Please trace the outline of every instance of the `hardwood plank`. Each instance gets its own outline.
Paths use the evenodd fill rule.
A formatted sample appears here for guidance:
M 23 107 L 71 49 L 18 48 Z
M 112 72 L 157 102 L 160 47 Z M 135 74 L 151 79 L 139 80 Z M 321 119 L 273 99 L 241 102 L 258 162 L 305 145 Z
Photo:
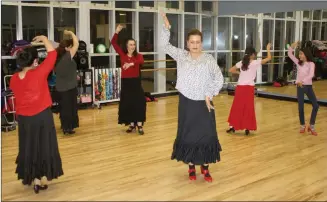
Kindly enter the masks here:
M 116 104 L 105 107 L 100 110 L 96 109 L 80 110 L 80 127 L 75 136 L 67 137 L 58 132 L 58 140 L 63 163 L 64 176 L 51 182 L 48 190 L 35 195 L 31 187 L 23 186 L 15 174 L 15 160 L 18 149 L 17 131 L 2 134 L 2 200 L 18 200 L 22 201 L 33 200 L 53 200 L 57 201 L 70 200 L 209 200 L 285 200 L 291 201 L 300 200 L 327 200 L 327 134 L 326 130 L 327 116 L 327 107 L 320 107 L 318 114 L 316 128 L 319 133 L 317 137 L 306 134 L 298 134 L 299 127 L 297 103 L 258 98 L 256 98 L 256 110 L 258 126 L 258 131 L 247 137 L 241 131 L 234 135 L 228 135 L 225 131 L 228 126 L 226 122 L 233 97 L 223 94 L 215 98 L 216 118 L 219 137 L 223 149 L 221 162 L 210 166 L 210 170 L 214 179 L 213 183 L 206 183 L 200 175 L 194 183 L 188 180 L 187 165 L 170 160 L 171 151 L 177 128 L 177 116 L 178 96 L 160 98 L 158 102 L 148 104 L 147 120 L 144 136 L 125 133 L 126 128 L 117 124 L 117 117 L 118 109 Z M 311 105 L 305 104 L 306 120 L 310 118 Z M 59 124 L 58 115 L 54 115 L 57 129 L 59 132 Z

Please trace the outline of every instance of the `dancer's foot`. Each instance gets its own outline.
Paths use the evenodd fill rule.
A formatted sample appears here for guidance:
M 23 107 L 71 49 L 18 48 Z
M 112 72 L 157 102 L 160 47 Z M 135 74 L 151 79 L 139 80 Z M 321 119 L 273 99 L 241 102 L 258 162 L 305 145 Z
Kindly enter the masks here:
M 63 130 L 64 135 L 68 134 L 69 135 L 75 134 L 75 131 L 74 131 L 70 129 L 66 130 Z
M 196 180 L 196 172 L 195 165 L 189 165 L 189 171 L 188 169 L 189 175 L 189 179 L 192 180 Z
M 206 165 L 201 165 L 201 172 L 204 176 L 205 181 L 209 182 L 213 182 L 211 181 L 213 180 L 210 174 L 208 169 L 209 165 L 204 166 Z
M 128 129 L 125 131 L 128 133 L 130 133 L 134 131 L 135 130 L 135 126 L 131 125 L 130 125 Z
M 306 128 L 305 125 L 301 125 L 300 129 L 300 133 L 304 133 Z
M 145 134 L 144 133 L 143 127 L 141 126 L 137 126 L 138 128 L 138 133 L 141 135 Z
M 232 127 L 231 127 L 225 132 L 230 133 L 235 133 L 235 129 Z
M 314 128 L 314 125 L 310 125 L 308 128 L 308 132 L 311 132 L 312 135 L 317 136 L 318 135 Z
M 249 130 L 245 130 L 245 135 L 249 135 L 250 134 Z

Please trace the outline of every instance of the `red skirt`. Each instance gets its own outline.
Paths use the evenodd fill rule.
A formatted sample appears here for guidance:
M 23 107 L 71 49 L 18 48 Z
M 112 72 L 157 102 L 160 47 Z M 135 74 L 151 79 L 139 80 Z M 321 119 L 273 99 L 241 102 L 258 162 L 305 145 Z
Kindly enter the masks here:
M 254 103 L 254 86 L 244 85 L 245 86 L 239 85 L 236 88 L 233 103 L 230 112 L 228 120 L 230 126 L 233 126 L 235 130 L 256 130 L 257 128 L 255 112 Z

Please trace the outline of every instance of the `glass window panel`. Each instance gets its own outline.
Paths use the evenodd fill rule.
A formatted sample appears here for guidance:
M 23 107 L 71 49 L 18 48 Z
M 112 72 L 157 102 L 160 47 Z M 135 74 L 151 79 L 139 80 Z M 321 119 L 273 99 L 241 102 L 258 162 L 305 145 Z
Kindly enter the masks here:
M 282 50 L 284 49 L 285 37 L 285 32 L 284 34 L 285 26 L 285 21 L 277 20 L 275 22 L 275 40 L 274 44 L 275 50 Z
M 327 39 L 327 22 L 323 22 L 322 24 L 321 39 L 321 40 L 326 41 Z
M 188 32 L 195 28 L 198 28 L 198 16 L 192 15 L 185 15 L 185 19 L 184 17 L 185 23 L 184 25 L 185 27 L 184 37 L 185 41 L 184 46 L 186 49 L 187 45 L 187 38 Z
M 115 7 L 118 8 L 134 8 L 135 2 L 133 1 L 115 1 Z
M 1 51 L 2 55 L 10 55 L 11 48 L 10 44 L 16 40 L 17 39 L 16 30 L 16 24 L 18 12 L 18 7 L 16 6 L 12 6 L 2 5 L 1 8 L 1 42 L 2 46 Z
M 275 15 L 276 18 L 285 18 L 285 13 L 283 12 L 277 12 Z
M 122 29 L 118 36 L 118 41 L 119 45 L 123 47 L 126 43 L 126 40 L 129 38 L 133 38 L 133 12 L 129 11 L 118 11 L 118 9 L 115 13 L 116 23 L 116 25 L 121 24 L 124 26 L 124 29 Z
M 197 12 L 197 1 L 184 1 L 184 8 L 185 12 Z
M 323 11 L 323 19 L 327 19 L 327 11 Z
M 231 53 L 218 53 L 217 63 L 221 70 L 223 75 L 225 76 L 223 77 L 230 77 L 228 76 L 229 72 L 228 71 L 231 66 L 229 63 L 230 63 L 230 58 L 229 60 L 230 54 Z
M 143 23 L 139 23 L 139 51 L 142 52 L 154 52 L 154 17 L 155 17 L 154 13 L 146 12 L 140 12 L 139 15 L 139 21 Z
M 179 22 L 179 18 L 178 14 L 168 14 L 166 15 L 170 22 L 171 22 L 170 37 L 170 43 L 174 46 L 179 47 L 179 42 L 178 44 L 179 38 L 179 34 L 178 30 Z
M 108 4 L 110 2 L 108 1 L 91 1 L 91 3 L 96 4 Z
M 266 50 L 266 46 L 268 43 L 272 43 L 273 41 L 273 20 L 264 20 L 263 25 L 263 40 L 261 46 L 262 44 L 262 50 Z
M 247 25 L 246 32 L 246 47 L 253 46 L 251 47 L 256 47 L 256 43 L 258 35 L 258 32 L 257 19 L 247 19 L 246 21 Z
M 145 71 L 147 72 L 141 71 L 141 76 L 142 86 L 144 90 L 144 92 L 150 92 L 150 93 L 154 92 L 154 73 L 156 72 L 152 71 Z M 154 69 L 154 63 L 152 62 L 146 62 L 142 65 L 141 69 Z M 154 60 L 154 55 L 143 55 L 144 61 Z
M 310 19 L 310 11 L 303 11 L 303 18 Z
M 321 20 L 321 12 L 323 11 L 319 10 L 315 10 L 314 12 L 313 10 L 313 20 Z
M 139 6 L 144 7 L 154 7 L 154 1 L 139 1 Z
M 109 68 L 110 66 L 110 62 L 112 58 L 113 57 L 99 56 L 92 56 L 91 59 L 91 66 L 95 68 Z
M 310 22 L 303 22 L 302 38 L 302 41 L 310 40 Z
M 286 44 L 292 44 L 295 40 L 295 25 L 296 27 L 295 21 L 287 21 L 286 24 Z
M 24 1 L 26 0 L 22 1 L 22 3 L 34 3 L 45 4 L 49 4 L 49 1 L 43 1 L 39 0 L 31 1 Z
M 264 13 L 264 15 L 263 13 L 264 17 L 273 17 L 273 13 Z
M 54 40 L 57 42 L 59 42 L 64 39 L 68 39 L 71 37 L 63 34 L 64 30 L 68 30 L 71 31 L 76 34 L 76 9 L 74 8 L 54 8 L 53 12 L 54 14 Z
M 266 64 L 262 65 L 262 82 L 268 82 L 269 80 L 269 75 L 270 71 L 269 73 L 269 67 L 270 69 L 272 65 L 268 63 L 269 64 Z M 266 58 L 267 56 L 267 52 L 262 52 L 262 58 Z M 273 53 L 272 56 L 273 58 Z
M 176 90 L 175 87 L 177 79 L 177 71 L 175 70 L 167 70 L 166 73 L 166 90 L 168 91 L 172 90 Z M 166 60 L 174 60 L 172 61 L 166 61 L 166 68 L 172 69 L 173 68 L 177 68 L 177 64 L 176 61 L 167 54 L 166 55 Z
M 28 41 L 32 41 L 33 38 L 38 35 L 43 35 L 48 36 L 48 24 L 47 20 L 48 12 L 48 8 L 40 7 L 29 7 L 23 6 L 22 9 L 22 14 L 23 34 L 23 39 Z
M 312 27 L 312 36 L 311 40 L 319 40 L 320 38 L 319 28 L 320 26 L 320 22 L 313 22 Z
M 213 6 L 213 2 L 209 1 L 203 1 L 201 2 L 202 4 L 202 11 L 212 11 Z
M 230 24 L 231 18 L 227 17 L 218 17 L 218 41 L 217 43 L 218 49 L 223 50 L 229 50 L 230 48 L 230 31 L 231 27 Z
M 287 12 L 287 18 L 294 18 L 294 12 Z
M 233 18 L 233 27 L 232 44 L 232 49 L 235 50 L 241 50 L 245 49 L 244 44 L 244 32 L 245 22 L 244 18 Z
M 211 17 L 203 16 L 202 19 L 202 25 L 203 43 L 203 49 L 206 50 L 212 50 L 214 49 L 213 36 L 213 18 Z
M 102 44 L 106 46 L 106 53 L 110 52 L 109 51 L 110 45 L 110 41 L 112 37 L 113 36 L 109 36 L 109 11 L 99 10 L 90 10 L 90 41 L 94 48 L 94 53 L 96 53 L 96 47 L 100 44 Z
M 175 1 L 170 0 L 166 1 L 166 8 L 179 9 L 179 1 Z

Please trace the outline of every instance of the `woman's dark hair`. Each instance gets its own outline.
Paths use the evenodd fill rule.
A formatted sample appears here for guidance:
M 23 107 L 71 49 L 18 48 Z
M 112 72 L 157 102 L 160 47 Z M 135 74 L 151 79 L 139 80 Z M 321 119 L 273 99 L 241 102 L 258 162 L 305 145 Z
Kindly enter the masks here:
M 247 47 L 245 51 L 245 54 L 242 60 L 242 65 L 241 69 L 244 71 L 248 70 L 248 67 L 250 63 L 250 56 L 254 54 L 256 54 L 256 52 L 254 48 L 252 47 Z
M 125 54 L 129 53 L 128 52 L 127 46 L 129 41 L 134 41 L 135 43 L 135 49 L 133 53 L 133 55 L 135 58 L 138 54 L 136 46 L 136 41 L 132 38 L 128 38 L 127 40 L 126 38 L 125 45 L 121 47 L 123 48 L 122 49 Z
M 18 68 L 17 70 L 21 71 L 22 69 L 26 67 L 30 67 L 33 64 L 34 60 L 38 58 L 38 53 L 36 48 L 31 46 L 25 48 L 17 54 L 16 60 L 17 66 L 18 64 Z
M 313 56 L 311 51 L 310 48 L 306 47 L 303 48 L 299 50 L 302 51 L 306 58 L 308 62 L 313 62 Z M 301 65 L 303 65 L 303 61 L 299 60 L 298 64 Z
M 71 39 L 67 40 L 62 40 L 59 45 L 56 49 L 57 53 L 57 60 L 58 62 L 60 58 L 66 53 L 66 49 L 64 48 L 69 48 L 67 47 L 73 46 L 73 40 Z
M 203 41 L 203 37 L 202 32 L 197 29 L 193 29 L 189 31 L 187 35 L 187 40 L 189 40 L 190 36 L 195 35 L 202 37 L 201 38 L 201 43 Z

